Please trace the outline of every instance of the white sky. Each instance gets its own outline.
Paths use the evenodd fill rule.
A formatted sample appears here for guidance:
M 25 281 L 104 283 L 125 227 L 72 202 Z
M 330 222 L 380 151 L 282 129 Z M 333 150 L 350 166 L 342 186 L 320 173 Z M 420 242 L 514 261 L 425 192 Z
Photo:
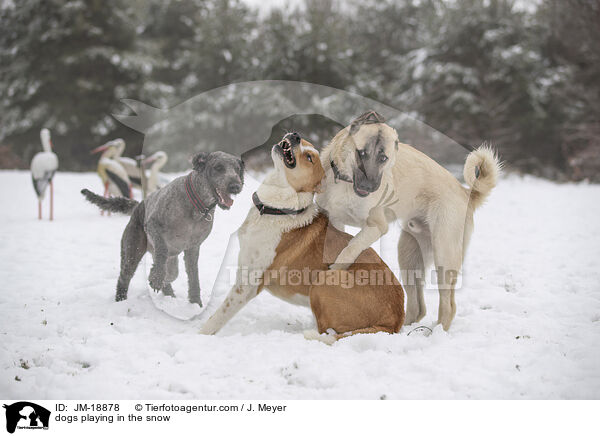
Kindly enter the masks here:
M 303 0 L 243 0 L 250 6 L 258 8 L 262 14 L 266 13 L 274 6 L 288 5 L 292 7 L 303 3 Z M 523 10 L 527 10 L 532 11 L 540 4 L 541 0 L 516 0 L 515 3 L 516 8 Z M 343 0 L 339 1 L 343 4 Z

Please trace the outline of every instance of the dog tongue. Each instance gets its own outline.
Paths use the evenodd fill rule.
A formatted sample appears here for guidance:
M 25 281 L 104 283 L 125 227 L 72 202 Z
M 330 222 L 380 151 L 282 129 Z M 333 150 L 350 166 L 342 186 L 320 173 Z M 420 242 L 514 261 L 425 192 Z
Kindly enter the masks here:
M 231 207 L 233 203 L 233 199 L 227 194 L 224 194 L 224 195 L 219 191 L 217 189 L 217 194 L 218 194 L 222 204 L 223 204 L 228 207 Z

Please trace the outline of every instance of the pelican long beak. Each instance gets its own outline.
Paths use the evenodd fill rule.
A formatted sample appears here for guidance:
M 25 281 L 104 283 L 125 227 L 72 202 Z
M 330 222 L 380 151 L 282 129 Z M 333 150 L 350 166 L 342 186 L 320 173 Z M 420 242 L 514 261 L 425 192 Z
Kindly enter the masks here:
M 146 165 L 150 164 L 156 161 L 159 158 L 156 156 L 150 156 L 142 161 L 143 164 Z
M 112 145 L 109 143 L 97 147 L 90 151 L 90 154 L 94 154 L 105 151 L 107 149 Z

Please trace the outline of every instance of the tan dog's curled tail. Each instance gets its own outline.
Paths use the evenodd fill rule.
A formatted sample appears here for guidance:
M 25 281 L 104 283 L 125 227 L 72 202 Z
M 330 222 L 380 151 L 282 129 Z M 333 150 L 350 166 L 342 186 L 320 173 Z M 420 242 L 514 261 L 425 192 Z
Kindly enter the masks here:
M 474 210 L 482 205 L 493 188 L 495 187 L 502 168 L 502 165 L 495 150 L 488 144 L 485 143 L 473 151 L 467 156 L 463 172 L 464 179 L 471 189 L 471 204 Z

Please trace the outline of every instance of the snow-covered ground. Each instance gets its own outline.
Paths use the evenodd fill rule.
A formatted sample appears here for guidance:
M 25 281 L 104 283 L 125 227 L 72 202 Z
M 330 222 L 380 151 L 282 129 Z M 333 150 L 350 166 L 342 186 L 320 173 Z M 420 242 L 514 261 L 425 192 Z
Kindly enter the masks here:
M 264 292 L 244 309 L 217 336 L 207 337 L 195 333 L 202 321 L 225 294 L 230 272 L 223 270 L 206 313 L 186 302 L 186 278 L 183 268 L 174 287 L 179 297 L 175 301 L 150 293 L 146 284 L 149 258 L 133 278 L 127 302 L 114 303 L 114 290 L 119 268 L 119 241 L 128 217 L 104 217 L 78 193 L 83 186 L 101 191 L 96 174 L 58 173 L 55 179 L 56 202 L 54 222 L 36 220 L 37 207 L 28 172 L 4 171 L 0 173 L 0 397 L 65 399 L 88 398 L 223 398 L 320 399 L 587 398 L 600 398 L 600 186 L 553 183 L 532 178 L 503 178 L 486 205 L 476 213 L 476 228 L 465 264 L 462 287 L 457 293 L 458 314 L 448 334 L 437 326 L 429 337 L 403 329 L 399 334 L 356 335 L 330 346 L 304 339 L 302 332 L 314 326 L 310 310 L 285 303 Z M 200 249 L 202 296 L 207 303 L 224 256 L 235 260 L 235 242 L 227 252 L 230 235 L 244 219 L 256 181 L 250 180 L 230 212 L 218 211 L 213 233 Z M 437 315 L 437 291 L 427 291 L 428 316 L 421 323 L 432 327 Z M 381 255 L 391 266 L 397 266 L 395 244 L 380 244 Z

